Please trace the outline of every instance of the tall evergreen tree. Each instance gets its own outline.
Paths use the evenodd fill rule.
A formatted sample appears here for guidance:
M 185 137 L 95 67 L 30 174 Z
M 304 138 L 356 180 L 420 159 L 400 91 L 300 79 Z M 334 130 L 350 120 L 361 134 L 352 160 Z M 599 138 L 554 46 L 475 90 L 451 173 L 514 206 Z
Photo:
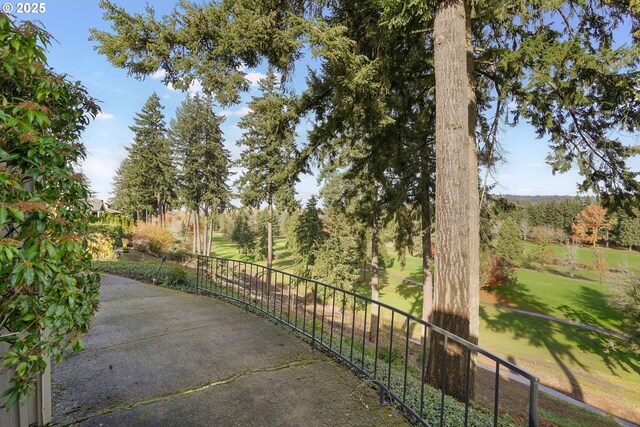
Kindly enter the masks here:
M 635 209 L 632 215 L 625 214 L 620 216 L 618 223 L 618 228 L 617 232 L 618 236 L 618 244 L 628 247 L 630 251 L 634 246 L 640 248 L 640 210 Z
M 324 242 L 326 238 L 324 227 L 317 204 L 317 197 L 311 196 L 307 202 L 306 206 L 295 225 L 294 236 L 296 252 L 293 257 L 296 261 L 296 267 L 300 275 L 309 274 L 310 268 L 314 265 L 317 252 L 319 248 Z
M 164 222 L 166 209 L 170 207 L 175 198 L 176 184 L 175 178 L 176 172 L 172 159 L 172 153 L 170 144 L 166 137 L 166 128 L 159 96 L 154 92 L 134 118 L 134 124 L 130 128 L 134 133 L 134 140 L 131 147 L 127 147 L 128 157 L 120 166 L 117 172 L 114 184 L 114 205 L 120 208 L 127 206 L 129 210 L 142 211 L 152 210 L 160 221 Z
M 245 212 L 241 212 L 236 216 L 231 236 L 231 240 L 237 244 L 239 250 L 246 259 L 255 249 L 255 238 L 256 236 L 254 231 L 250 226 L 247 214 Z
M 238 181 L 241 200 L 245 206 L 259 208 L 262 203 L 266 203 L 268 212 L 267 227 L 267 267 L 271 269 L 273 261 L 273 219 L 274 205 L 281 210 L 290 209 L 294 204 L 294 186 L 297 181 L 295 171 L 290 168 L 298 154 L 294 140 L 295 134 L 294 130 L 296 118 L 291 101 L 284 93 L 278 82 L 274 70 L 270 67 L 265 78 L 259 82 L 260 97 L 253 97 L 249 105 L 251 111 L 240 120 L 238 127 L 244 130 L 242 138 L 238 140 L 237 145 L 244 148 L 237 164 L 245 169 Z
M 524 243 L 518 225 L 512 217 L 508 217 L 503 223 L 494 242 L 494 254 L 501 257 L 513 265 L 517 265 L 521 262 L 524 255 Z
M 224 147 L 220 125 L 223 119 L 215 114 L 211 97 L 196 96 L 187 97 L 176 111 L 176 117 L 171 121 L 168 135 L 174 150 L 178 170 L 180 199 L 192 213 L 194 227 L 193 240 L 193 253 L 209 255 L 211 251 L 214 215 L 223 211 L 228 207 L 231 195 L 227 182 L 229 178 L 230 153 Z

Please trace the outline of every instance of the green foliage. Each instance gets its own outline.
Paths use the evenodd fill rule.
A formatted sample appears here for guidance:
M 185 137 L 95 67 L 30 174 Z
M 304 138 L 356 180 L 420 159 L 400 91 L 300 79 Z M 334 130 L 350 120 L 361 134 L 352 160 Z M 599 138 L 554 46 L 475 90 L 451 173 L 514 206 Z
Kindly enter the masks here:
M 124 234 L 130 233 L 134 225 L 134 221 L 132 217 L 128 215 L 115 214 L 111 213 L 105 213 L 96 218 L 95 219 L 93 224 L 106 224 L 112 226 L 120 226 Z
M 129 127 L 134 134 L 134 140 L 131 147 L 127 147 L 128 155 L 123 161 L 116 172 L 114 180 L 114 196 L 113 201 L 114 207 L 124 212 L 132 214 L 147 210 L 156 212 L 158 216 L 162 216 L 175 197 L 176 183 L 176 171 L 172 161 L 170 142 L 166 139 L 166 126 L 159 96 L 154 92 L 149 98 L 134 119 L 134 125 Z
M 294 243 L 293 247 L 295 248 L 294 257 L 297 271 L 302 275 L 307 274 L 315 262 L 317 252 L 326 239 L 326 235 L 324 231 L 324 225 L 319 215 L 319 211 L 316 206 L 317 200 L 313 195 L 307 202 L 306 207 L 296 222 L 293 235 Z
M 311 268 L 312 275 L 319 280 L 337 287 L 343 289 L 351 290 L 354 282 L 360 277 L 361 259 L 358 249 L 358 243 L 350 233 L 350 228 L 344 218 L 334 217 L 327 218 L 326 226 L 329 231 L 326 238 L 317 251 L 314 263 Z
M 245 259 L 255 250 L 255 234 L 249 224 L 247 216 L 245 213 L 241 213 L 236 216 L 233 229 L 231 235 L 231 240 L 237 245 L 239 250 L 243 255 Z
M 276 75 L 273 69 L 269 68 L 266 77 L 259 82 L 260 97 L 253 97 L 248 107 L 252 110 L 239 121 L 238 127 L 243 130 L 243 134 L 236 144 L 243 149 L 237 164 L 245 169 L 238 181 L 240 196 L 244 206 L 258 208 L 264 201 L 270 210 L 274 203 L 280 210 L 289 210 L 295 207 L 294 188 L 297 179 L 295 170 L 291 169 L 297 154 L 296 146 L 294 141 L 296 117 L 293 107 L 293 100 L 286 97 L 278 84 Z
M 498 236 L 494 241 L 494 253 L 513 265 L 517 265 L 522 261 L 524 254 L 524 243 L 522 239 L 518 225 L 512 217 L 508 217 L 501 226 Z
M 99 109 L 84 87 L 49 69 L 45 53 L 51 37 L 41 28 L 28 22 L 18 24 L 6 15 L 0 13 L 0 94 L 0 321 L 0 341 L 9 345 L 1 355 L 2 368 L 15 371 L 9 388 L 5 391 L 7 409 L 17 402 L 23 404 L 34 391 L 37 375 L 46 369 L 46 355 L 59 362 L 69 346 L 78 352 L 83 345 L 78 336 L 87 331 L 98 304 L 98 287 L 99 275 L 88 271 L 91 259 L 86 236 L 90 215 L 86 182 L 72 167 L 85 157 L 85 148 L 79 141 L 80 135 Z
M 631 248 L 634 247 L 640 248 L 640 211 L 636 209 L 633 216 L 627 215 L 621 215 L 618 224 L 616 232 L 617 236 L 617 240 L 620 245 Z
M 555 259 L 555 252 L 550 242 L 546 240 L 542 240 L 535 247 L 529 254 L 527 258 L 527 262 L 534 264 L 538 264 L 538 269 L 541 270 L 543 269 L 545 265 L 552 264 Z
M 196 253 L 209 255 L 211 251 L 211 237 L 215 215 L 228 208 L 231 195 L 227 182 L 229 178 L 230 154 L 224 147 L 220 125 L 223 119 L 215 114 L 211 96 L 202 97 L 197 95 L 193 97 L 187 97 L 176 111 L 176 118 L 171 121 L 171 126 L 168 134 L 176 157 L 176 163 L 179 174 L 178 178 L 181 201 L 191 210 L 194 223 L 193 230 L 193 248 Z
M 258 241 L 255 247 L 255 260 L 266 260 L 268 252 L 268 232 L 266 223 L 258 224 Z
M 225 209 L 229 203 L 230 193 L 227 183 L 229 177 L 230 153 L 224 148 L 222 134 L 220 127 L 223 119 L 215 114 L 211 98 L 197 95 L 193 97 L 187 97 L 176 111 L 176 118 L 171 120 L 168 135 L 172 145 L 179 168 L 178 180 L 181 199 L 189 209 L 201 209 L 206 212 L 212 210 L 221 211 Z
M 183 288 L 188 288 L 190 285 L 190 276 L 188 272 L 183 267 L 175 265 L 169 266 L 168 272 L 164 276 L 162 280 L 165 286 L 169 287 L 182 289 Z
M 531 203 L 518 203 L 517 208 L 520 218 L 526 218 L 528 223 L 529 227 L 546 226 L 562 230 L 566 233 L 570 233 L 572 225 L 576 217 L 586 204 L 585 199 L 577 198 L 564 198 L 560 200 L 544 200 Z

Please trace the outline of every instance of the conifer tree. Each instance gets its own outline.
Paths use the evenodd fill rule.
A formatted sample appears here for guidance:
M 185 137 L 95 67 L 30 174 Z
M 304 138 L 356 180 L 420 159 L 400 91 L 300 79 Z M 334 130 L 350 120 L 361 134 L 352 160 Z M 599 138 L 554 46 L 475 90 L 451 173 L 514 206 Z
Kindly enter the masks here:
M 231 240 L 235 243 L 245 259 L 255 250 L 255 233 L 250 226 L 246 212 L 241 212 L 236 216 L 231 236 Z
M 259 208 L 262 203 L 266 203 L 268 215 L 267 222 L 267 250 L 266 259 L 268 268 L 272 268 L 273 258 L 273 219 L 274 205 L 281 210 L 290 209 L 294 204 L 295 171 L 290 170 L 297 154 L 294 138 L 295 115 L 292 108 L 292 101 L 285 96 L 278 82 L 274 70 L 270 67 L 265 78 L 259 82 L 260 97 L 253 97 L 248 107 L 252 110 L 239 121 L 238 128 L 245 130 L 242 137 L 236 144 L 244 149 L 237 164 L 245 169 L 238 181 L 240 197 L 245 206 Z
M 621 215 L 618 224 L 618 240 L 620 245 L 628 247 L 630 251 L 634 247 L 640 247 L 640 212 L 636 208 L 631 215 Z
M 307 202 L 306 206 L 295 225 L 294 235 L 296 251 L 294 258 L 296 261 L 296 268 L 301 275 L 308 274 L 315 261 L 318 249 L 324 242 L 326 238 L 324 227 L 317 204 L 317 197 L 311 196 Z
M 521 262 L 524 255 L 524 245 L 518 225 L 512 217 L 508 217 L 503 223 L 500 228 L 499 233 L 494 242 L 494 254 L 501 257 L 513 265 L 517 265 Z
M 154 92 L 134 118 L 134 124 L 130 128 L 134 133 L 134 140 L 131 147 L 127 147 L 128 157 L 119 167 L 115 180 L 114 204 L 118 207 L 123 207 L 130 203 L 130 209 L 135 211 L 148 210 L 154 211 L 156 216 L 160 221 L 164 222 L 166 209 L 170 207 L 175 197 L 176 183 L 175 178 L 176 172 L 173 164 L 170 144 L 166 137 L 166 128 L 159 96 Z
M 209 255 L 211 251 L 214 215 L 223 211 L 228 207 L 231 193 L 227 183 L 229 177 L 230 153 L 224 147 L 220 125 L 223 119 L 215 114 L 211 97 L 197 95 L 193 97 L 187 97 L 176 111 L 176 117 L 171 121 L 168 135 L 173 147 L 176 159 L 179 181 L 179 196 L 188 209 L 192 211 L 194 224 L 193 247 L 194 253 Z M 205 222 L 201 224 L 201 214 Z

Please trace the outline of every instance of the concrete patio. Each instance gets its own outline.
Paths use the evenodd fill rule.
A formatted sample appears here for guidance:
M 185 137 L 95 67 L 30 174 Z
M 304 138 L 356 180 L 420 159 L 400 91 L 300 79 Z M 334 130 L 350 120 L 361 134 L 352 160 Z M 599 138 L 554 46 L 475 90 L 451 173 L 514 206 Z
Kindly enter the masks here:
M 53 425 L 112 426 L 236 426 L 378 426 L 407 424 L 394 408 L 378 406 L 376 392 L 342 365 L 310 347 L 283 328 L 234 306 L 218 300 L 145 284 L 107 274 L 102 281 L 100 309 L 85 340 L 87 348 L 53 368 Z

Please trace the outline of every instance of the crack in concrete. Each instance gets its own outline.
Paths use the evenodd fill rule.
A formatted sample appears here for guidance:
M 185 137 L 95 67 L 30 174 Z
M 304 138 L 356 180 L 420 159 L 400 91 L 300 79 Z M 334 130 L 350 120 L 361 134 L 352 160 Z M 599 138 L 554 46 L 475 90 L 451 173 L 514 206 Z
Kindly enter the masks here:
M 137 401 L 118 404 L 97 410 L 89 414 L 82 417 L 63 424 L 52 423 L 52 426 L 68 427 L 94 418 L 96 417 L 133 409 L 154 403 L 168 400 L 173 398 L 185 396 L 196 393 L 218 386 L 229 384 L 240 378 L 250 375 L 266 372 L 274 372 L 297 367 L 306 366 L 320 362 L 320 363 L 329 361 L 328 359 L 322 358 L 303 358 L 276 365 L 262 368 L 248 369 L 235 373 L 223 379 L 214 381 L 198 386 L 159 396 L 150 397 Z M 64 415 L 69 415 L 73 411 Z
M 84 349 L 81 354 L 86 354 L 98 352 L 127 345 L 129 344 L 141 342 L 176 334 L 182 333 L 205 328 L 210 328 L 219 324 L 217 322 L 213 322 L 208 324 L 180 330 L 170 331 L 160 334 L 151 335 L 136 339 L 114 344 L 96 348 Z

